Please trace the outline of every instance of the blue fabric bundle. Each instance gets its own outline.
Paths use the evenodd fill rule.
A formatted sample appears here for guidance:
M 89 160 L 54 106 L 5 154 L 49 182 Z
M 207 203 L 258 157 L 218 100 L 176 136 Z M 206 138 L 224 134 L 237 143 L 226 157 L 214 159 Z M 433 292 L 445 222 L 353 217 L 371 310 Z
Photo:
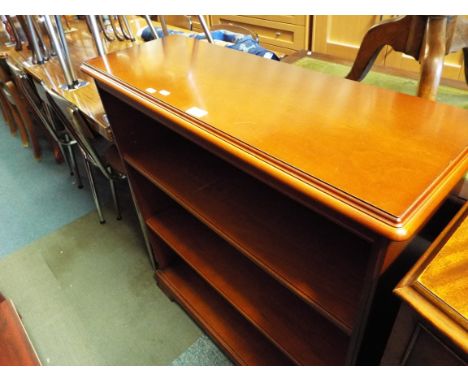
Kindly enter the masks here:
M 279 61 L 278 56 L 273 52 L 268 50 L 263 47 L 249 35 L 247 35 L 237 40 L 234 44 L 230 45 L 226 45 L 227 48 L 233 49 L 245 52 L 266 58 Z
M 264 48 L 251 36 L 239 34 L 224 30 L 219 30 L 210 32 L 213 39 L 231 43 L 225 47 L 232 49 L 252 54 L 266 58 L 279 61 L 278 57 L 275 53 Z M 195 33 L 187 34 L 181 31 L 169 30 L 168 29 L 169 35 L 183 35 L 200 40 L 206 39 L 205 33 Z M 149 41 L 154 39 L 153 35 L 149 27 L 146 27 L 142 32 L 141 36 L 144 41 Z M 163 33 L 161 28 L 157 28 L 156 31 L 159 37 L 163 38 Z

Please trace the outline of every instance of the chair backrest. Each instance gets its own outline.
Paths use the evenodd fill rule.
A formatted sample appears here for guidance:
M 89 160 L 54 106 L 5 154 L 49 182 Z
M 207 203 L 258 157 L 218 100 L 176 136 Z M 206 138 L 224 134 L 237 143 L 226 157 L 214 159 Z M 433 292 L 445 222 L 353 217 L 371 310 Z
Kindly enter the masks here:
M 30 79 L 26 73 L 14 64 L 8 60 L 6 62 L 10 72 L 13 80 L 17 87 L 32 105 L 30 105 L 34 107 L 38 105 L 41 101 L 33 87 Z
M 58 143 L 63 143 L 63 139 L 59 138 L 60 132 L 64 130 L 63 124 L 56 114 L 52 109 L 49 98 L 46 91 L 47 87 L 43 81 L 33 77 L 31 79 L 32 85 L 38 98 L 40 99 L 42 107 L 43 116 L 47 119 L 49 126 L 54 132 L 53 135 L 54 139 L 56 139 Z
M 46 92 L 49 99 L 49 103 L 51 107 L 63 124 L 65 128 L 70 135 L 77 143 L 84 156 L 91 162 L 109 179 L 109 174 L 100 157 L 92 145 L 90 141 L 94 136 L 80 111 L 76 106 L 54 91 L 45 87 Z
M 60 141 L 57 132 L 57 128 L 53 123 L 48 112 L 47 106 L 39 95 L 35 87 L 32 79 L 21 69 L 9 61 L 7 62 L 10 72 L 17 87 L 41 121 L 43 125 L 49 132 L 56 141 Z M 45 91 L 43 90 L 44 94 L 45 96 Z
M 6 57 L 0 57 L 0 83 L 4 83 L 3 84 L 11 80 L 11 76 L 8 69 Z
M 11 28 L 11 32 L 12 32 L 16 41 L 16 45 L 15 50 L 21 50 L 22 46 L 22 42 L 27 42 L 27 40 L 25 32 L 22 28 L 17 16 L 6 15 L 5 17 L 6 17 L 8 23 L 8 27 Z
M 16 85 L 14 84 L 12 76 L 8 67 L 6 57 L 2 56 L 0 59 L 0 90 L 10 105 L 16 105 L 15 99 L 11 91 L 13 87 L 16 88 Z
M 39 80 L 33 78 L 33 84 L 36 91 L 36 93 L 43 103 L 47 105 L 48 101 L 47 95 L 43 81 Z

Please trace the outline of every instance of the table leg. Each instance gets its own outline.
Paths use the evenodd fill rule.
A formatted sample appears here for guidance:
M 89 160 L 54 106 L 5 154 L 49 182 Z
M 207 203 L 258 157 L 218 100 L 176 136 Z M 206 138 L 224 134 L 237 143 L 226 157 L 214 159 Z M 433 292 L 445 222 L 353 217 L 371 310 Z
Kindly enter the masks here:
M 430 16 L 428 20 L 425 44 L 422 54 L 420 79 L 418 86 L 418 96 L 426 99 L 435 100 L 441 77 L 446 50 L 446 34 L 447 16 Z
M 357 56 L 349 73 L 345 78 L 357 81 L 361 81 L 368 73 L 382 48 L 386 45 L 390 45 L 395 50 L 404 52 L 414 17 L 418 16 L 403 16 L 389 20 L 385 20 L 371 27 L 366 34 L 360 46 Z

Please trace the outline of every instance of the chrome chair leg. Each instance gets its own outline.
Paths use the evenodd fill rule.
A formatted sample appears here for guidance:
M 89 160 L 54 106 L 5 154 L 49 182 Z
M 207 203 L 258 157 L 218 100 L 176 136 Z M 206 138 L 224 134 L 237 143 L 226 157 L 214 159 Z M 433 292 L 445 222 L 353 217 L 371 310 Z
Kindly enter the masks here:
M 100 205 L 97 193 L 93 175 L 91 166 L 86 158 L 84 158 L 86 172 L 90 185 L 90 187 L 92 194 L 96 207 L 98 214 L 100 222 L 100 224 L 104 224 L 105 222 Z
M 112 196 L 117 216 L 117 220 L 121 220 L 122 218 L 121 214 L 120 207 L 116 191 L 115 184 L 114 180 L 111 177 L 109 180 Z
M 69 167 L 71 176 L 74 176 L 75 163 L 74 160 L 75 158 L 73 154 L 71 145 L 69 144 L 67 144 L 63 146 L 66 146 L 68 154 L 66 158 L 67 158 L 67 163 Z M 70 142 L 70 138 L 67 133 L 66 135 L 65 133 L 64 138 L 65 142 L 68 143 Z
M 82 189 L 83 187 L 82 181 L 78 166 L 78 161 L 77 163 L 74 147 L 75 149 L 75 145 L 67 145 L 70 157 L 71 164 L 73 169 L 74 169 L 74 173 L 76 177 L 78 189 Z
M 71 162 L 70 156 L 70 152 L 68 148 L 66 150 L 65 148 L 66 146 L 59 143 L 58 144 L 59 148 L 66 163 L 70 173 L 70 176 L 74 176 L 74 170 L 73 166 Z

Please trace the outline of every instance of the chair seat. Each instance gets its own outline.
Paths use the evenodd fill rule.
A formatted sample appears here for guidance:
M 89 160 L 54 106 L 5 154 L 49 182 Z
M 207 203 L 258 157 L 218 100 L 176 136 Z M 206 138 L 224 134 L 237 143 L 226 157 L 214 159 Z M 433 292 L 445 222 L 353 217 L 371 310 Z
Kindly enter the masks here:
M 108 165 L 112 167 L 112 169 L 121 175 L 126 176 L 126 171 L 123 163 L 121 159 L 116 146 L 115 145 L 111 145 L 104 151 L 103 156 L 103 157 Z

